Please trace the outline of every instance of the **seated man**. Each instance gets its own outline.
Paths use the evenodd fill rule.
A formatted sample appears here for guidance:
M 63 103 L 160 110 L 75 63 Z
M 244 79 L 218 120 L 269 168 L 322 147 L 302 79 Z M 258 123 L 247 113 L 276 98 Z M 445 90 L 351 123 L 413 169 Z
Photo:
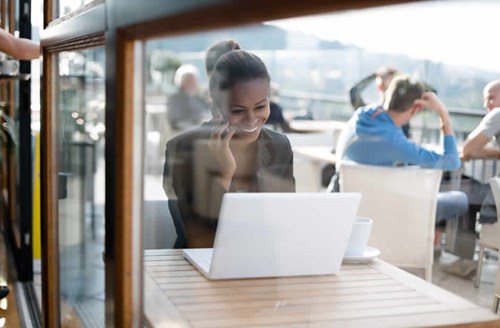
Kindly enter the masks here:
M 488 112 L 477 127 L 469 135 L 463 147 L 462 156 L 463 160 L 476 159 L 500 159 L 500 148 L 498 143 L 500 139 L 500 80 L 495 80 L 486 85 L 483 92 L 484 102 L 484 106 Z M 495 144 L 491 143 L 493 137 L 495 140 Z
M 464 144 L 461 156 L 463 160 L 478 159 L 500 159 L 500 80 L 495 80 L 488 83 L 483 90 L 484 106 L 488 112 L 477 127 L 469 134 Z M 480 199 L 481 204 L 475 205 L 481 205 L 479 221 L 482 223 L 489 223 L 497 221 L 497 213 L 494 201 L 489 185 L 485 185 L 486 192 Z
M 362 94 L 369 84 L 375 81 L 376 86 L 377 90 L 381 93 L 382 102 L 383 102 L 384 92 L 386 91 L 389 84 L 397 73 L 397 70 L 390 67 L 385 66 L 381 67 L 375 72 L 356 83 L 349 91 L 350 101 L 352 106 L 354 110 L 358 109 L 359 107 L 366 106 L 367 102 L 363 99 Z
M 270 115 L 268 119 L 265 124 L 273 126 L 276 129 L 280 129 L 281 132 L 293 132 L 288 122 L 285 118 L 283 114 L 283 109 L 279 102 L 280 102 L 279 97 L 279 91 L 278 86 L 275 82 L 271 84 L 270 101 Z
M 360 107 L 354 114 L 341 134 L 336 147 L 337 157 L 343 160 L 349 160 L 363 164 L 391 166 L 408 165 L 418 165 L 424 168 L 430 168 L 453 171 L 458 169 L 461 164 L 457 150 L 456 141 L 447 109 L 439 99 L 434 92 L 426 92 L 423 84 L 405 75 L 397 75 L 391 82 L 386 92 L 383 106 L 375 105 Z M 407 138 L 401 130 L 401 126 L 408 123 L 412 117 L 424 108 L 428 108 L 439 116 L 441 123 L 441 130 L 444 135 L 443 153 L 428 150 L 419 146 Z M 438 198 L 438 206 L 436 215 L 437 223 L 444 219 L 453 219 L 467 211 L 468 202 L 466 194 L 458 191 L 453 191 L 441 194 Z M 332 190 L 334 178 L 328 189 Z
M 381 96 L 381 103 L 385 102 L 384 101 L 385 93 L 389 85 L 393 78 L 402 73 L 394 68 L 386 66 L 383 66 L 379 68 L 378 67 L 377 71 L 357 82 L 349 91 L 349 95 L 351 104 L 354 110 L 358 109 L 359 107 L 366 106 L 367 102 L 363 99 L 362 94 L 366 89 L 368 85 L 375 81 L 375 85 Z M 406 137 L 410 138 L 410 127 L 409 122 L 401 126 L 402 130 Z M 422 82 L 425 87 L 425 91 L 432 91 L 436 94 L 436 90 L 433 87 L 426 83 Z
M 208 119 L 209 113 L 209 103 L 198 94 L 198 70 L 192 65 L 187 64 L 179 67 L 176 72 L 174 78 L 174 83 L 178 88 L 177 92 L 169 96 L 167 100 L 167 118 L 172 128 L 176 130 L 184 130 L 198 125 L 205 120 Z

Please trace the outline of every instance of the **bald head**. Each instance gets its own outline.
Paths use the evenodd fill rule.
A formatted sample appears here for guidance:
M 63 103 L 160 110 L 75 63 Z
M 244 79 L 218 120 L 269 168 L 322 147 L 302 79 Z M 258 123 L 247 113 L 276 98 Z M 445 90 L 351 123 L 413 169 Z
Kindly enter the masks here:
M 491 110 L 500 107 L 500 80 L 495 80 L 490 82 L 484 87 L 483 93 L 484 103 L 485 104 L 483 104 L 486 109 L 490 111 Z

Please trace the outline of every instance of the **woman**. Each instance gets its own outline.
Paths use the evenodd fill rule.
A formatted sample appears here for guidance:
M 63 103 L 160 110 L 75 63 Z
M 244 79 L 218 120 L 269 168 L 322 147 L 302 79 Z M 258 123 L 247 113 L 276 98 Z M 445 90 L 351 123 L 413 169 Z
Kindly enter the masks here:
M 177 247 L 212 247 L 221 200 L 225 192 L 295 192 L 295 180 L 293 176 L 293 154 L 287 137 L 277 132 L 266 129 L 264 125 L 270 114 L 269 103 L 270 79 L 266 66 L 258 56 L 242 50 L 235 50 L 227 53 L 219 58 L 210 77 L 209 87 L 214 107 L 219 111 L 213 120 L 194 130 L 189 131 L 167 142 L 166 157 L 164 168 L 164 188 L 169 199 L 170 207 L 178 235 Z

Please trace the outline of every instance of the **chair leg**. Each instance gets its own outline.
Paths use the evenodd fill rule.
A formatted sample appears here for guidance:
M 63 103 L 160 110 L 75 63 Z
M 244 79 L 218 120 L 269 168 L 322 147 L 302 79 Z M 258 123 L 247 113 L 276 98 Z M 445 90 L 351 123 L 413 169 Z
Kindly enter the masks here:
M 475 285 L 474 283 L 475 288 L 478 288 L 480 283 L 481 274 L 483 261 L 484 253 L 484 246 L 480 245 L 479 256 L 477 266 L 475 281 Z
M 426 281 L 431 282 L 432 282 L 432 266 L 427 266 L 424 270 L 424 276 Z
M 496 314 L 498 311 L 500 298 L 500 294 L 497 294 L 495 293 L 493 302 L 492 307 L 492 311 Z

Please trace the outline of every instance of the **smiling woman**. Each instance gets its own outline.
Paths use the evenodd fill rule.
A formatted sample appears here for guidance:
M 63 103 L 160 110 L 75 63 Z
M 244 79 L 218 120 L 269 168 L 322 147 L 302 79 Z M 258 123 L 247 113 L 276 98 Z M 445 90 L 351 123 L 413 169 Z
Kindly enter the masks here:
M 243 191 L 256 192 L 272 191 L 291 192 L 295 191 L 295 181 L 293 175 L 293 154 L 287 137 L 277 132 L 266 129 L 264 125 L 270 113 L 269 104 L 270 79 L 266 66 L 258 56 L 244 50 L 233 50 L 222 56 L 216 63 L 210 78 L 210 92 L 216 114 L 214 119 L 191 131 L 186 132 L 171 140 L 167 144 L 164 169 L 164 188 L 169 200 L 172 213 L 180 213 L 178 217 L 174 216 L 178 237 L 177 246 L 188 247 L 212 247 L 219 209 L 223 195 L 227 192 Z M 207 204 L 208 210 L 199 204 Z
M 219 111 L 229 130 L 229 135 L 225 138 L 230 138 L 234 135 L 235 139 L 241 140 L 245 143 L 255 141 L 259 134 L 261 129 L 268 118 L 270 113 L 269 105 L 270 83 L 270 78 L 266 67 L 262 60 L 253 54 L 242 50 L 236 50 L 228 53 L 221 57 L 217 62 L 213 73 L 210 78 L 210 92 L 215 106 Z

